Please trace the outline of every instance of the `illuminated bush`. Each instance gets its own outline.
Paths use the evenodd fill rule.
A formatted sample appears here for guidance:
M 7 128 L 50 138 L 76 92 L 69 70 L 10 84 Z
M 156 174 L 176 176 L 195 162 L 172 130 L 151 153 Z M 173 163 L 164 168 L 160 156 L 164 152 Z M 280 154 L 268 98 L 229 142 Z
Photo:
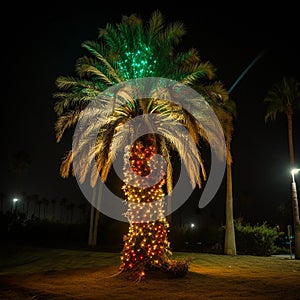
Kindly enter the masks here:
M 242 224 L 242 221 L 236 219 L 235 224 L 235 232 L 237 248 L 237 253 L 242 254 L 262 256 L 269 256 L 273 254 L 275 250 L 275 240 L 279 237 L 280 233 L 278 231 L 276 227 L 271 227 L 265 222 L 260 225 L 258 224 L 252 226 L 249 224 Z

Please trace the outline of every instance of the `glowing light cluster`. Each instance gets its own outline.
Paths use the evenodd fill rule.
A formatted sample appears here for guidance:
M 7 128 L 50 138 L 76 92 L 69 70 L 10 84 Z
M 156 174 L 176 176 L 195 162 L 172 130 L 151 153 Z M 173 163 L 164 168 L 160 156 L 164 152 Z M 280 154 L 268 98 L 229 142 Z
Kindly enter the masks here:
M 125 56 L 123 59 L 119 59 L 117 63 L 119 68 L 123 75 L 126 80 L 130 79 L 153 76 L 154 72 L 154 66 L 157 61 L 155 60 L 150 47 L 145 45 L 140 44 L 138 50 L 134 51 L 129 51 L 129 50 L 125 52 Z M 133 48 L 126 45 L 125 44 L 125 48 Z
M 150 138 L 150 144 L 137 142 L 132 146 L 125 157 L 124 171 L 125 183 L 122 188 L 125 194 L 128 205 L 128 209 L 126 215 L 129 221 L 129 229 L 128 233 L 124 238 L 124 246 L 121 257 L 121 270 L 132 270 L 137 272 L 140 276 L 144 276 L 146 270 L 155 267 L 160 267 L 168 261 L 168 257 L 171 253 L 170 248 L 170 244 L 167 237 L 169 229 L 169 224 L 164 216 L 163 201 L 164 193 L 162 187 L 165 181 L 163 175 L 164 173 L 162 167 L 159 163 L 152 165 L 151 167 L 161 169 L 161 180 L 153 186 L 144 188 L 133 186 L 128 184 L 132 178 L 132 173 L 127 171 L 129 166 L 134 173 L 139 175 L 139 181 L 147 180 L 147 176 L 151 173 L 150 162 L 151 158 L 156 152 L 156 148 L 152 143 Z M 155 221 L 150 221 L 154 215 L 156 216 Z

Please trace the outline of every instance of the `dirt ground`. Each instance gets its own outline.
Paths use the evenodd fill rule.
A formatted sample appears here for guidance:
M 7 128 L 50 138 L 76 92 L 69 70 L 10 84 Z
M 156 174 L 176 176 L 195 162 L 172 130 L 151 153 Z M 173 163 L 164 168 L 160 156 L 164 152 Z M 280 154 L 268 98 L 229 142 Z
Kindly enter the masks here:
M 40 250 L 35 253 L 25 255 L 22 260 L 19 256 L 13 262 L 10 255 L 0 270 L 0 299 L 15 300 L 23 300 L 35 299 L 46 300 L 50 299 L 59 300 L 80 299 L 84 300 L 101 299 L 115 299 L 126 300 L 141 299 L 145 300 L 164 299 L 218 299 L 233 300 L 237 299 L 274 300 L 295 300 L 300 299 L 300 261 L 286 257 L 229 256 L 199 253 L 184 253 L 178 254 L 178 259 L 188 256 L 191 260 L 188 274 L 182 278 L 167 278 L 161 274 L 149 272 L 143 280 L 136 282 L 124 274 L 118 274 L 118 254 L 101 253 L 84 251 L 46 250 L 41 254 Z

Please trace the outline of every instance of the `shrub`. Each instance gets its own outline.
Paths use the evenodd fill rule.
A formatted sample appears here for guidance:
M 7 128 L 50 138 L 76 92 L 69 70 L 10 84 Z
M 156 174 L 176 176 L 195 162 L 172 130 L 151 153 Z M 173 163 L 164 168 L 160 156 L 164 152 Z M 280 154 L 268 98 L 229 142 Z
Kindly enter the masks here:
M 275 240 L 279 237 L 280 233 L 278 231 L 276 227 L 270 227 L 265 221 L 262 225 L 257 224 L 253 226 L 249 224 L 242 224 L 242 220 L 235 220 L 235 232 L 237 252 L 238 254 L 242 254 L 262 256 L 269 256 L 275 253 Z

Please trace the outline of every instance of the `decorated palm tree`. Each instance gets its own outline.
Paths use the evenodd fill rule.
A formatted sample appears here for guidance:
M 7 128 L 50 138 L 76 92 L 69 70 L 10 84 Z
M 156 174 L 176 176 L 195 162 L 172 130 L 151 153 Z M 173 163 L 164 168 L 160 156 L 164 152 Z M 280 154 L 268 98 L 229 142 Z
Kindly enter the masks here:
M 290 165 L 291 169 L 295 167 L 294 149 L 293 134 L 293 116 L 296 110 L 300 109 L 300 82 L 292 77 L 285 77 L 279 82 L 274 84 L 268 92 L 264 100 L 267 104 L 267 111 L 265 115 L 265 121 L 276 120 L 278 114 L 285 114 L 287 119 L 288 139 L 290 161 Z M 292 197 L 293 217 L 295 240 L 295 257 L 300 260 L 300 226 L 299 211 L 297 197 Z
M 165 216 L 163 202 L 164 195 L 171 193 L 174 184 L 173 173 L 172 151 L 176 151 L 182 159 L 190 179 L 192 187 L 201 187 L 207 176 L 199 142 L 208 140 L 207 133 L 189 110 L 171 101 L 176 93 L 176 84 L 171 87 L 165 85 L 166 80 L 154 81 L 162 85 L 158 91 L 156 87 L 146 87 L 153 93 L 148 97 L 134 97 L 135 93 L 132 89 L 132 85 L 123 87 L 122 83 L 141 78 L 159 78 L 168 79 L 189 86 L 195 84 L 202 85 L 215 77 L 215 68 L 208 62 L 202 62 L 196 50 L 190 49 L 184 52 L 177 52 L 175 48 L 186 33 L 183 24 L 177 22 L 166 25 L 162 13 L 155 11 L 146 24 L 137 15 L 124 16 L 118 25 L 107 24 L 105 28 L 99 30 L 99 41 L 86 41 L 82 45 L 90 54 L 79 59 L 76 66 L 78 77 L 59 77 L 56 82 L 59 92 L 55 94 L 56 99 L 55 110 L 58 116 L 56 124 L 57 142 L 61 140 L 64 132 L 70 127 L 78 124 L 83 112 L 89 116 L 88 105 L 98 102 L 100 112 L 107 117 L 96 122 L 90 122 L 83 132 L 86 136 L 97 128 L 97 132 L 94 144 L 89 148 L 85 139 L 79 139 L 75 153 L 73 148 L 66 155 L 61 166 L 61 175 L 66 178 L 73 172 L 81 182 L 89 180 L 91 187 L 95 186 L 99 175 L 103 183 L 107 181 L 110 170 L 119 150 L 124 148 L 124 179 L 122 189 L 127 206 L 126 217 L 129 223 L 129 230 L 124 239 L 124 245 L 121 255 L 120 271 L 133 271 L 140 279 L 144 276 L 146 270 L 155 269 L 171 271 L 178 276 L 186 273 L 188 267 L 186 262 L 175 261 L 171 259 L 171 248 L 168 240 L 169 224 Z M 140 125 L 134 126 L 125 124 L 142 116 L 146 133 L 127 143 L 124 132 L 132 136 L 137 131 L 141 130 Z M 151 186 L 143 185 L 153 170 L 157 170 L 160 179 Z M 192 138 L 188 139 L 182 133 L 172 130 L 178 123 L 185 128 Z M 84 163 L 94 160 L 97 167 L 95 172 L 88 172 Z M 116 94 L 101 96 L 108 88 L 116 86 Z M 77 155 L 81 155 L 81 164 L 75 171 L 74 164 Z M 158 153 L 164 157 L 166 168 L 162 162 L 153 160 Z M 159 120 L 151 121 L 149 115 L 160 116 Z M 222 138 L 215 133 L 214 138 L 217 141 Z M 191 112 L 195 104 L 190 103 Z M 164 132 L 158 135 L 154 132 Z M 90 109 L 91 116 L 94 110 Z

